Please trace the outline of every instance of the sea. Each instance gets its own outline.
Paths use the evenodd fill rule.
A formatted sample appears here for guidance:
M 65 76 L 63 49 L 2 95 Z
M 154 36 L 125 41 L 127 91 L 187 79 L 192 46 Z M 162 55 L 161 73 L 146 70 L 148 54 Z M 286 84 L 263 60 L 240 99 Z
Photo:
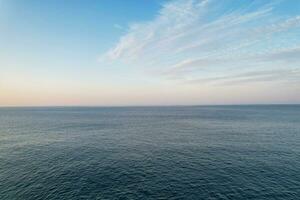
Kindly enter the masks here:
M 268 200 L 300 200 L 300 105 L 242 105 L 238 106 L 186 106 L 152 107 L 22 107 L 0 108 L 0 200 L 86 200 L 103 199 L 112 200 L 116 199 L 141 200 L 145 199 L 190 200 Z

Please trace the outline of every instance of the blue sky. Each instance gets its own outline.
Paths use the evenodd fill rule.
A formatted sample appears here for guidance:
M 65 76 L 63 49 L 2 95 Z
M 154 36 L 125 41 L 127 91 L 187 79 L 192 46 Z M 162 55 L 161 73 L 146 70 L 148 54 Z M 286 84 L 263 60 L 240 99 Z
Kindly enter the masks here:
M 300 2 L 296 0 L 265 1 L 231 0 L 105 0 L 98 1 L 94 0 L 44 0 L 0 0 L 0 105 L 157 105 L 280 103 L 300 103 Z

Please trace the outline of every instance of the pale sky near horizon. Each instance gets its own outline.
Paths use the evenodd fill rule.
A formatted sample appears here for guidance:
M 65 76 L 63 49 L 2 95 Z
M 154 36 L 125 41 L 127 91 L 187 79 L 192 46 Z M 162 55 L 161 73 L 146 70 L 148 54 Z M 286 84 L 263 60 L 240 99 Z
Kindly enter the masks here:
M 42 0 L 0 0 L 0 106 L 42 106 L 85 105 L 89 106 L 138 105 L 190 105 L 213 104 L 295 104 L 300 103 L 300 1 L 296 0 L 137 0 Z

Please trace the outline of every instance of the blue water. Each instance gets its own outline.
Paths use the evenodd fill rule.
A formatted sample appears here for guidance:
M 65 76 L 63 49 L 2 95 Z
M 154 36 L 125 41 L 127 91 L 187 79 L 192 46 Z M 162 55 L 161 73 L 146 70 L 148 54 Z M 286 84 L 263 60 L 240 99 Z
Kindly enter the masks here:
M 90 108 L 81 107 L 75 108 L 0 108 L 0 200 L 73 199 L 246 199 L 300 199 L 300 106 L 274 106 L 222 106 L 166 107 Z

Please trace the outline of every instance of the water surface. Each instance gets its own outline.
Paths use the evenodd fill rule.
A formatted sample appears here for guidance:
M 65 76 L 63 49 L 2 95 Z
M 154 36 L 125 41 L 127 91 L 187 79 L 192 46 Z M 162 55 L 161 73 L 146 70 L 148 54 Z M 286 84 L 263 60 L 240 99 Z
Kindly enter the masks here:
M 89 107 L 17 108 L 0 108 L 0 199 L 10 200 L 65 199 L 222 199 L 296 199 L 300 197 L 300 106 L 295 105 L 283 106 L 205 106 L 183 107 L 127 107 L 111 108 Z

